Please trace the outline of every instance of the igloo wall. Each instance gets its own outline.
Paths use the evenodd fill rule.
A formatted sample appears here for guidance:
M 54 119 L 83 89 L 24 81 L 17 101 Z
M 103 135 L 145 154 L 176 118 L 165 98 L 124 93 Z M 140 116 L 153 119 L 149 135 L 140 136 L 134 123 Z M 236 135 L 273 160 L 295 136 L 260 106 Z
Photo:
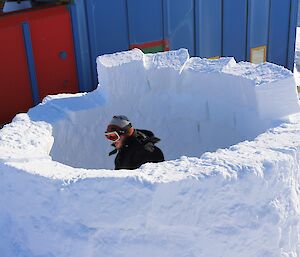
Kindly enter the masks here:
M 39 256 L 54 257 L 84 256 L 97 257 L 130 257 L 134 256 L 157 257 L 205 256 L 218 257 L 254 257 L 296 257 L 300 256 L 299 240 L 300 230 L 299 188 L 300 160 L 300 114 L 294 114 L 283 124 L 261 135 L 252 142 L 244 142 L 224 150 L 204 154 L 201 159 L 183 157 L 177 160 L 158 164 L 148 164 L 135 171 L 88 170 L 72 168 L 50 160 L 49 153 L 53 140 L 51 127 L 44 122 L 32 122 L 27 115 L 18 115 L 12 123 L 0 131 L 0 253 L 2 257 L 35 257 Z
M 68 114 L 64 119 L 58 112 L 58 121 L 53 123 L 54 143 L 51 153 L 52 159 L 74 167 L 89 168 L 113 168 L 113 157 L 108 156 L 112 146 L 103 138 L 103 133 L 112 116 L 116 114 L 123 114 L 128 116 L 136 128 L 150 129 L 163 140 L 159 145 L 163 150 L 168 161 L 182 156 L 199 157 L 205 152 L 227 147 L 245 140 L 251 140 L 268 128 L 280 123 L 281 118 L 299 110 L 294 79 L 289 71 L 281 67 L 268 63 L 257 65 L 246 63 L 236 63 L 233 58 L 223 58 L 219 60 L 211 60 L 196 58 L 190 58 L 188 52 L 184 49 L 162 53 L 145 55 L 140 50 L 136 49 L 131 51 L 101 56 L 97 60 L 99 79 L 99 86 L 96 92 L 80 97 L 74 97 L 67 100 L 54 99 L 35 109 L 29 113 L 32 118 L 40 115 L 39 108 L 49 109 Z
M 92 93 L 84 94 L 51 96 L 27 114 L 20 114 L 0 131 L 0 257 L 83 257 L 129 256 L 186 257 L 206 256 L 215 257 L 296 257 L 300 256 L 300 208 L 299 194 L 300 182 L 300 113 L 289 115 L 299 110 L 295 86 L 291 73 L 280 67 L 271 64 L 253 65 L 245 63 L 236 64 L 232 58 L 213 61 L 189 58 L 185 50 L 161 54 L 144 56 L 139 50 L 121 54 L 99 57 L 98 62 L 100 88 Z M 170 132 L 179 141 L 186 130 L 173 131 L 178 123 L 193 131 L 192 138 L 199 134 L 205 136 L 191 154 L 198 156 L 205 150 L 203 146 L 218 148 L 217 140 L 209 145 L 205 137 L 209 135 L 219 136 L 225 146 L 244 139 L 250 139 L 269 127 L 273 127 L 251 141 L 246 141 L 212 153 L 205 153 L 200 158 L 185 157 L 158 164 L 147 164 L 135 171 L 74 168 L 89 166 L 111 166 L 111 160 L 96 157 L 106 155 L 109 147 L 102 134 L 111 115 L 119 111 L 122 106 L 122 113 L 129 115 L 136 124 L 154 130 L 163 140 L 161 145 L 170 159 L 184 149 L 188 150 L 190 141 L 182 141 L 182 145 L 174 145 Z M 124 96 L 134 100 L 135 105 L 125 105 Z M 226 139 L 214 133 L 223 129 Z M 169 130 L 161 129 L 168 122 L 172 122 Z M 187 122 L 179 122 L 169 114 L 175 115 Z M 200 121 L 200 131 L 196 125 Z

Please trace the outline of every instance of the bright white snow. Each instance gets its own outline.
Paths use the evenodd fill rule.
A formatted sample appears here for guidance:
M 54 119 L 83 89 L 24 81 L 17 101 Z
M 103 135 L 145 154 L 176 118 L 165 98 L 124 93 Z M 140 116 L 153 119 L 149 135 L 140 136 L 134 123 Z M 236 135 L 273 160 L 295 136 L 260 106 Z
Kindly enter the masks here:
M 226 147 L 247 139 L 252 140 L 259 134 L 279 123 L 278 119 L 287 115 L 299 111 L 294 80 L 292 74 L 284 68 L 271 64 L 254 65 L 247 63 L 236 63 L 233 58 L 225 58 L 215 61 L 197 58 L 189 58 L 188 52 L 184 49 L 151 55 L 144 55 L 139 49 L 131 51 L 99 57 L 97 61 L 100 86 L 97 91 L 82 97 L 76 97 L 65 99 L 46 100 L 43 105 L 28 112 L 32 120 L 45 120 L 51 123 L 55 140 L 50 154 L 54 160 L 74 167 L 87 168 L 113 168 L 113 157 L 107 157 L 112 148 L 103 136 L 107 123 L 113 115 L 121 113 L 127 115 L 136 127 L 150 129 L 162 139 L 160 147 L 164 150 L 167 160 L 176 159 L 183 155 L 200 157 L 202 153 Z
M 298 26 L 297 28 L 296 40 L 295 51 L 295 60 L 294 75 L 296 82 L 297 86 L 300 87 L 300 29 Z M 300 9 L 300 4 L 299 7 Z M 299 17 L 300 19 L 300 16 Z
M 0 256 L 44 257 L 91 256 L 158 256 L 199 257 L 278 256 L 291 257 L 300 256 L 299 240 L 300 232 L 299 191 L 300 115 L 295 84 L 292 73 L 281 67 L 268 63 L 257 65 L 246 63 L 237 63 L 231 58 L 225 58 L 215 61 L 189 57 L 186 50 L 147 55 L 137 50 L 97 58 L 99 81 L 99 89 L 87 94 L 48 96 L 43 103 L 24 114 L 17 115 L 13 122 L 0 130 Z M 158 164 L 148 164 L 135 171 L 111 171 L 103 168 L 112 168 L 112 158 L 106 157 L 111 148 L 102 135 L 107 124 L 113 114 L 126 114 L 137 128 L 152 129 L 162 140 L 161 147 L 170 161 Z M 216 150 L 221 147 L 229 147 L 223 150 Z

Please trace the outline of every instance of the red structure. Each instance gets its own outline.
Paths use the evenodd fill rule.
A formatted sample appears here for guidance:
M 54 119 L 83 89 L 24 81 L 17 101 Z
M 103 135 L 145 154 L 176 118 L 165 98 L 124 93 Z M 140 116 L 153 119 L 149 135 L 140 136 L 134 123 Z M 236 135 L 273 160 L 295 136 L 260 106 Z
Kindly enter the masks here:
M 8 17 L 0 17 L 0 59 L 0 77 L 1 81 L 0 83 L 1 87 L 0 100 L 0 123 L 4 123 L 10 120 L 16 113 L 25 111 L 33 105 L 30 82 L 30 78 L 28 73 L 27 66 L 26 53 L 23 41 L 22 28 L 18 22 L 16 22 L 15 17 L 12 16 Z
M 0 68 L 1 87 L 0 102 L 0 123 L 9 122 L 17 112 L 25 112 L 32 106 L 49 94 L 66 93 L 73 93 L 78 92 L 78 87 L 76 65 L 74 54 L 72 28 L 69 10 L 66 6 L 49 6 L 40 8 L 0 15 Z

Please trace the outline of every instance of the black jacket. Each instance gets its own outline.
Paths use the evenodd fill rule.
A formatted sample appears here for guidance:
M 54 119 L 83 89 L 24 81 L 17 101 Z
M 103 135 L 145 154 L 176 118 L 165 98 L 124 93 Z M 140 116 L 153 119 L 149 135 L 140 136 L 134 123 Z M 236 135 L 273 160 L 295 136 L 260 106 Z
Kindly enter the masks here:
M 122 148 L 119 150 L 117 152 L 117 155 L 115 159 L 115 170 L 124 169 L 137 169 L 142 165 L 149 162 L 156 163 L 164 161 L 164 156 L 162 152 L 159 148 L 154 145 L 161 140 L 156 138 L 151 131 L 143 130 L 135 130 L 134 134 L 126 139 Z M 116 152 L 115 150 L 112 153 Z

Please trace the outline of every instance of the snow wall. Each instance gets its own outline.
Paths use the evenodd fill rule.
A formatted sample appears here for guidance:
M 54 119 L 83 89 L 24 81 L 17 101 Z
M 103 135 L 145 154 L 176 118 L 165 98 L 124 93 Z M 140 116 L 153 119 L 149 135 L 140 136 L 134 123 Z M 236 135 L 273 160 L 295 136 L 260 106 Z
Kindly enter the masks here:
M 189 58 L 187 51 L 183 50 L 144 56 L 139 50 L 104 56 L 97 59 L 100 86 L 93 93 L 83 94 L 50 96 L 26 114 L 20 114 L 0 131 L 0 256 L 42 257 L 71 256 L 158 256 L 199 257 L 278 256 L 291 257 L 300 256 L 300 208 L 299 194 L 300 182 L 300 116 L 295 85 L 292 74 L 283 68 L 269 63 L 254 65 L 247 63 L 236 63 L 231 57 L 213 61 L 197 58 Z M 114 171 L 103 168 L 112 168 L 112 160 L 106 157 L 111 148 L 102 136 L 107 123 L 113 114 L 126 114 L 136 127 L 151 129 L 162 139 L 161 147 L 170 161 L 158 164 L 147 164 L 134 171 Z M 217 152 L 203 153 L 208 150 Z
M 183 155 L 198 157 L 204 152 L 226 147 L 247 139 L 253 139 L 259 134 L 278 123 L 278 119 L 293 112 L 298 112 L 298 105 L 294 79 L 289 71 L 281 67 L 271 64 L 265 64 L 256 66 L 248 63 L 241 63 L 237 64 L 233 58 L 225 58 L 214 61 L 197 58 L 190 58 L 186 49 L 151 55 L 145 55 L 138 49 L 117 54 L 101 56 L 97 60 L 100 86 L 97 91 L 84 97 L 65 100 L 53 100 L 41 107 L 55 111 L 55 106 L 58 112 L 69 113 L 68 118 L 63 118 L 53 126 L 55 140 L 51 153 L 54 160 L 74 167 L 89 168 L 113 168 L 113 158 L 107 156 L 112 147 L 102 138 L 108 122 L 112 116 L 120 113 L 128 116 L 136 128 L 144 128 L 152 130 L 156 135 L 162 139 L 160 146 L 164 151 L 167 160 L 176 159 Z M 29 113 L 32 119 L 40 120 L 41 111 L 35 110 Z M 65 101 L 69 101 L 68 107 Z

